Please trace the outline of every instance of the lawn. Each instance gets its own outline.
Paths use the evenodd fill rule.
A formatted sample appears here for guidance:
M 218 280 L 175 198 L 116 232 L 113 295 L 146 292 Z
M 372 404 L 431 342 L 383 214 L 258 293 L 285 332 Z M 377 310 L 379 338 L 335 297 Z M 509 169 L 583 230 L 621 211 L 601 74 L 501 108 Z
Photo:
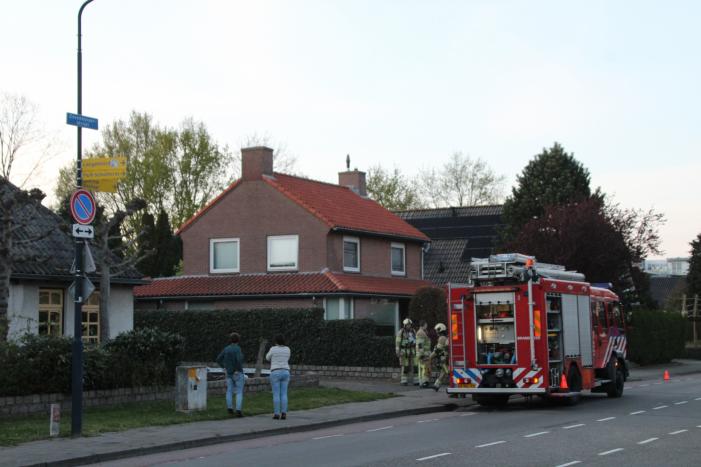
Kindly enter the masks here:
M 85 408 L 83 416 L 83 435 L 92 436 L 107 432 L 113 432 L 143 427 L 168 425 L 200 421 L 225 419 L 229 417 L 226 411 L 224 396 L 209 396 L 207 411 L 186 414 L 175 411 L 173 401 L 142 402 L 103 407 Z M 394 397 L 390 394 L 343 390 L 335 388 L 290 388 L 289 393 L 289 412 L 352 402 L 362 402 Z M 0 446 L 8 446 L 35 440 L 48 438 L 49 423 L 48 414 L 37 414 L 19 417 L 0 418 Z M 264 414 L 272 414 L 272 397 L 270 392 L 245 394 L 243 410 L 245 416 Z M 61 436 L 69 436 L 71 427 L 70 411 L 62 414 L 61 429 Z

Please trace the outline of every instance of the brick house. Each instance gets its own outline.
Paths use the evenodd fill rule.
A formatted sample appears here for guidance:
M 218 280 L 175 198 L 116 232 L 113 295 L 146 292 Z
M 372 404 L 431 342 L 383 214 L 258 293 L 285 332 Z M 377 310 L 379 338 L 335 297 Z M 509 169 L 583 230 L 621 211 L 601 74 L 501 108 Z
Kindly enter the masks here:
M 242 177 L 181 226 L 178 232 L 182 240 L 184 275 L 176 277 L 158 279 L 135 290 L 136 307 L 140 309 L 162 308 L 178 310 L 324 306 L 326 319 L 371 318 L 381 325 L 397 327 L 401 316 L 406 314 L 409 299 L 418 287 L 429 284 L 422 279 L 423 248 L 430 238 L 366 196 L 365 173 L 356 170 L 339 173 L 339 185 L 331 184 L 273 172 L 273 150 L 264 147 L 242 149 Z

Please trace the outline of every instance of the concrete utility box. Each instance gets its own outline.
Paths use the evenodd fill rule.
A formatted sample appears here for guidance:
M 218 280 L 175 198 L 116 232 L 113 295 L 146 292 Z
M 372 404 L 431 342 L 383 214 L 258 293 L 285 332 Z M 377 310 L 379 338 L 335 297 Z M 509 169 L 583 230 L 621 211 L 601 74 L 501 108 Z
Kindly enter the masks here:
M 184 412 L 207 410 L 207 370 L 206 366 L 178 366 L 176 369 L 176 410 Z

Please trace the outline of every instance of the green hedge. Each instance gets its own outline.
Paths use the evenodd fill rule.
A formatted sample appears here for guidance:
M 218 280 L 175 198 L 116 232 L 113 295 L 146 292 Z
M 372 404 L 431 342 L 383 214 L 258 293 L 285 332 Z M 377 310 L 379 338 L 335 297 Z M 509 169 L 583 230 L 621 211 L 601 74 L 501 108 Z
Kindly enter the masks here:
M 175 376 L 175 365 L 182 359 L 183 341 L 179 336 L 152 329 L 141 329 L 121 334 L 101 348 L 86 348 L 83 355 L 84 367 L 84 390 L 100 390 L 126 387 L 160 385 L 173 385 Z M 69 393 L 71 388 L 72 347 L 71 338 L 33 335 L 28 334 L 16 342 L 0 342 L 0 396 L 11 396 L 46 393 Z
M 631 323 L 628 334 L 629 351 L 628 356 L 630 360 L 642 365 L 668 362 L 672 359 L 685 356 L 686 321 L 679 314 L 653 310 L 634 310 L 631 315 Z
M 134 328 L 151 327 L 182 335 L 185 343 L 185 361 L 213 361 L 228 341 L 229 334 L 236 330 L 241 336 L 241 346 L 247 362 L 252 363 L 256 360 L 260 338 L 266 339 L 271 344 L 276 334 L 283 333 L 292 351 L 290 363 L 297 364 L 347 366 L 397 366 L 392 337 L 379 337 L 375 335 L 376 326 L 372 320 L 352 320 L 324 321 L 322 309 L 284 309 L 192 311 L 137 310 L 134 314 Z

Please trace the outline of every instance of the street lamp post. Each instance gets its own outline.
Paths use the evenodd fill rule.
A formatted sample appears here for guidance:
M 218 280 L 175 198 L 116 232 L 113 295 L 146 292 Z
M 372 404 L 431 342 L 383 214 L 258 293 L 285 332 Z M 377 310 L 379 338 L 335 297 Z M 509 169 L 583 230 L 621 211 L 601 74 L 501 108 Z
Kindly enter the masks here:
M 74 307 L 74 328 L 72 348 L 72 386 L 71 433 L 73 437 L 81 436 L 82 430 L 83 368 L 82 319 L 83 285 L 83 242 L 79 239 L 75 240 L 75 284 Z M 82 14 L 85 7 L 94 0 L 86 0 L 79 9 L 78 18 L 77 80 L 77 114 L 82 116 Z M 76 183 L 78 189 L 82 187 L 82 127 L 77 125 L 77 172 Z

